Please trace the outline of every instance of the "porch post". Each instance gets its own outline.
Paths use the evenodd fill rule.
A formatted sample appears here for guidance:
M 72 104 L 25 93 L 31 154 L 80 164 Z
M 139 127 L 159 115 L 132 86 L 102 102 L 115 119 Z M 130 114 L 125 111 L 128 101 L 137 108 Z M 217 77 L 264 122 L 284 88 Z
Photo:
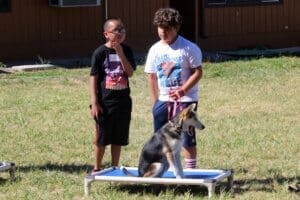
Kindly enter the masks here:
M 197 45 L 199 41 L 199 0 L 195 0 L 195 41 Z

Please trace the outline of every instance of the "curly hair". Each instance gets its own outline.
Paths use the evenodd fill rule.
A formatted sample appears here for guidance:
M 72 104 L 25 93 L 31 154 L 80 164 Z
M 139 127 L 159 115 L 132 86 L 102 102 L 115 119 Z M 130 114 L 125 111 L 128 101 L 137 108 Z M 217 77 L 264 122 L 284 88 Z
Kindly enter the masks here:
M 161 8 L 157 10 L 154 17 L 153 24 L 158 27 L 176 27 L 181 26 L 182 22 L 182 17 L 179 12 L 178 10 L 171 8 Z

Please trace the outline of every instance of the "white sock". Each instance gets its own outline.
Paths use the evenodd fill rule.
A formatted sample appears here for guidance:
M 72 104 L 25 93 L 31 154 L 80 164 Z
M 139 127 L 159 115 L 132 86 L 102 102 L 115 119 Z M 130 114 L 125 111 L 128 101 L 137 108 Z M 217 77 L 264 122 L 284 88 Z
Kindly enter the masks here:
M 185 159 L 185 165 L 186 169 L 192 169 L 196 168 L 196 159 Z

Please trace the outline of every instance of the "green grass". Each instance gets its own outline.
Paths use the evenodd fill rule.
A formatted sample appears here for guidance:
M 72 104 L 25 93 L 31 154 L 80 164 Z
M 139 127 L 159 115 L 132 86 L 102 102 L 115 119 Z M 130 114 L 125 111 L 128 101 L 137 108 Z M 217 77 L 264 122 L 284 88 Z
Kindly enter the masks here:
M 201 96 L 199 102 L 199 115 L 206 128 L 197 135 L 198 168 L 218 169 L 229 168 L 235 170 L 234 179 L 233 196 L 226 192 L 223 187 L 218 187 L 217 195 L 214 199 L 243 199 L 298 199 L 298 195 L 287 191 L 287 186 L 296 182 L 300 175 L 300 142 L 299 138 L 300 106 L 300 57 L 282 57 L 276 58 L 203 64 L 204 75 L 201 81 Z M 83 180 L 87 170 L 93 166 L 93 140 L 94 130 L 88 107 L 89 103 L 88 85 L 89 77 L 89 69 L 61 69 L 11 74 L 0 74 L 0 161 L 14 161 L 17 166 L 17 182 L 9 181 L 8 172 L 0 172 L 0 199 L 137 199 L 207 199 L 205 188 L 185 187 L 164 187 L 160 190 L 154 192 L 151 186 L 121 186 L 98 182 L 92 183 L 91 197 L 83 197 Z M 133 104 L 133 113 L 131 127 L 130 144 L 122 149 L 120 165 L 137 166 L 139 153 L 144 143 L 152 134 L 152 125 L 151 104 L 147 86 L 146 76 L 141 65 L 131 80 Z M 110 166 L 109 148 L 104 158 L 105 167 Z

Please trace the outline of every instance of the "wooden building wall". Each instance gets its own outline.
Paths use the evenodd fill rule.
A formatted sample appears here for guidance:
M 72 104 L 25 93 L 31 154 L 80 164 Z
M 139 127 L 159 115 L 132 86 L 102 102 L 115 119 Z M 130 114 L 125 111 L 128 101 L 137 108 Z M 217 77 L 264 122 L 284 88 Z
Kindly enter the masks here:
M 102 37 L 102 26 L 104 19 L 103 12 L 105 6 L 87 7 L 65 8 L 50 7 L 47 0 L 11 0 L 11 12 L 4 13 L 0 13 L 0 61 L 21 59 L 35 59 L 39 56 L 46 58 L 61 57 L 59 58 L 84 56 L 88 56 L 101 41 Z
M 300 46 L 300 0 L 283 0 L 283 4 L 263 5 L 228 6 L 204 8 L 203 19 L 203 24 L 198 26 L 202 28 L 202 34 L 200 37 L 200 42 L 203 47 L 208 50 L 223 49 L 251 48 L 264 46 L 265 47 L 276 48 L 294 46 Z
M 146 53 L 153 42 L 158 40 L 156 31 L 152 24 L 153 17 L 156 10 L 161 7 L 172 6 L 177 6 L 179 10 L 185 11 L 185 25 L 182 34 L 188 37 L 196 37 L 188 39 L 198 42 L 200 47 L 205 51 L 218 50 L 229 50 L 241 48 L 267 47 L 276 48 L 295 46 L 300 46 L 300 0 L 283 0 L 283 4 L 265 5 L 250 5 L 238 6 L 206 7 L 202 4 L 205 0 L 193 0 L 194 4 L 190 2 L 186 3 L 180 0 L 108 0 L 107 10 L 103 0 L 101 6 L 91 7 L 62 8 L 50 7 L 47 0 L 12 0 L 12 12 L 0 13 L 0 61 L 13 60 L 35 59 L 39 56 L 46 59 L 55 58 L 73 58 L 90 56 L 93 50 L 103 42 L 102 26 L 106 16 L 122 18 L 127 30 L 127 37 L 126 42 L 130 44 L 135 52 Z M 189 13 L 194 11 L 199 13 L 191 13 L 193 20 L 189 19 Z
M 12 0 L 12 12 L 0 13 L 0 61 L 12 60 L 35 59 L 39 56 L 46 59 L 53 58 L 68 58 L 85 57 L 90 56 L 93 50 L 104 41 L 103 34 L 103 23 L 106 17 L 119 17 L 123 20 L 127 30 L 127 37 L 126 42 L 130 44 L 135 52 L 146 52 L 150 46 L 157 38 L 156 31 L 152 25 L 152 21 L 154 13 L 158 8 L 169 5 L 169 0 L 108 0 L 107 13 L 106 12 L 105 0 L 102 0 L 102 5 L 95 7 L 80 7 L 64 8 L 50 7 L 47 0 Z
M 158 40 L 157 32 L 153 25 L 152 21 L 153 21 L 154 14 L 158 8 L 163 7 L 169 7 L 169 0 L 123 0 L 121 3 L 120 0 L 108 0 L 108 17 L 121 17 L 125 24 L 127 33 L 126 38 L 126 42 L 131 45 L 134 50 L 138 52 L 147 52 L 149 48 L 153 43 L 154 41 Z

